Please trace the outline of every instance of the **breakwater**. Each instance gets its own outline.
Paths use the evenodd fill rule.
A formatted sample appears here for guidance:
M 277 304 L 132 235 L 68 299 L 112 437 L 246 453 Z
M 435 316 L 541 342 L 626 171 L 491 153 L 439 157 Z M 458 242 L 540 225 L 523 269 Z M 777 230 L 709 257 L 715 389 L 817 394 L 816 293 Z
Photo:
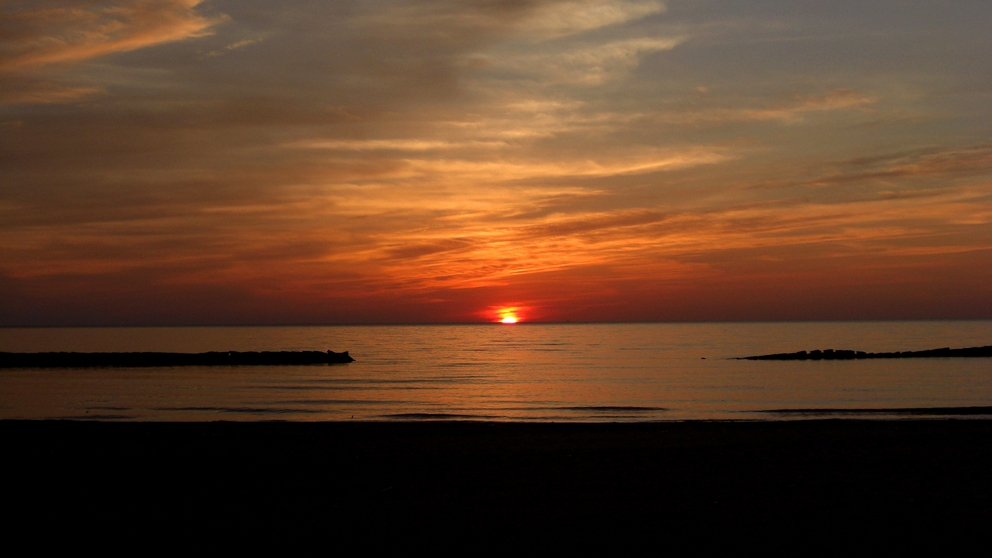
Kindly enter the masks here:
M 949 348 L 942 348 L 918 351 L 890 352 L 871 353 L 851 350 L 836 350 L 830 349 L 824 350 L 802 351 L 791 353 L 781 353 L 741 357 L 736 357 L 735 360 L 841 360 L 874 359 L 930 358 L 967 357 L 992 357 L 992 346 L 953 349 Z
M 159 367 L 192 366 L 309 365 L 349 363 L 355 360 L 346 352 L 336 352 L 329 350 L 325 352 L 319 351 L 260 351 L 238 352 L 234 351 L 194 353 L 152 352 L 51 352 L 29 353 L 0 352 L 0 368 L 76 368 L 99 367 Z

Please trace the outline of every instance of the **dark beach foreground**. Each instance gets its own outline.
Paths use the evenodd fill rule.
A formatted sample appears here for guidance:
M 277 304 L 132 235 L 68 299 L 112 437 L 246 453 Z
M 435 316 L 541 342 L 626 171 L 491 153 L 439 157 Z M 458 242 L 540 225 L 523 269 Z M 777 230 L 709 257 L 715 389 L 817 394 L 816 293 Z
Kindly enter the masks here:
M 8 483 L 7 508 L 17 510 L 19 519 L 6 525 L 15 534 L 44 527 L 50 543 L 72 536 L 83 542 L 125 531 L 173 542 L 196 536 L 236 541 L 325 539 L 332 544 L 453 546 L 469 537 L 486 545 L 541 544 L 574 546 L 595 542 L 653 541 L 658 545 L 732 546 L 750 541 L 772 546 L 805 542 L 818 548 L 852 544 L 911 546 L 924 543 L 945 544 L 985 535 L 992 515 L 992 420 L 917 420 L 895 421 L 817 420 L 813 421 L 600 424 L 438 423 L 111 423 L 54 421 L 0 421 Z

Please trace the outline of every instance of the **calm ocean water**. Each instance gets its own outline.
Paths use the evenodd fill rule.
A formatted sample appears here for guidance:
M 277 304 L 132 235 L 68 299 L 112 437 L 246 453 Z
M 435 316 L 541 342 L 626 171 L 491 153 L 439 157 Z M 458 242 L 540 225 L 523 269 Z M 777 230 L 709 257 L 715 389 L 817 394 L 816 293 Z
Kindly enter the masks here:
M 428 420 L 444 418 L 504 421 L 617 421 L 715 419 L 776 420 L 824 415 L 768 413 L 784 409 L 883 409 L 992 406 L 992 359 L 934 359 L 800 362 L 738 361 L 727 357 L 828 348 L 885 351 L 992 345 L 992 321 L 922 321 L 918 322 L 490 325 L 275 327 L 117 328 L 0 328 L 0 352 L 77 351 L 348 350 L 357 361 L 348 365 L 268 367 L 205 367 L 126 369 L 99 368 L 58 370 L 19 369 L 0 371 L 0 418 L 62 418 L 159 421 L 222 420 Z M 832 416 L 894 416 L 859 412 Z

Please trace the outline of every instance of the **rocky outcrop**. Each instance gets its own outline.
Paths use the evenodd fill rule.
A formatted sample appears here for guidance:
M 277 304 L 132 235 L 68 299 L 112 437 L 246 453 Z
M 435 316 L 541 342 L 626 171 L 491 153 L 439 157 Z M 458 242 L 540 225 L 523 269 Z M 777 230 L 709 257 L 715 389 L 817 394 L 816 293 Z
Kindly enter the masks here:
M 803 351 L 792 353 L 782 353 L 742 357 L 737 357 L 736 360 L 840 360 L 875 359 L 926 358 L 965 357 L 992 357 L 992 346 L 985 346 L 981 347 L 963 348 L 957 349 L 943 348 L 919 351 L 872 353 L 850 350 L 837 350 L 829 349 L 825 350 Z

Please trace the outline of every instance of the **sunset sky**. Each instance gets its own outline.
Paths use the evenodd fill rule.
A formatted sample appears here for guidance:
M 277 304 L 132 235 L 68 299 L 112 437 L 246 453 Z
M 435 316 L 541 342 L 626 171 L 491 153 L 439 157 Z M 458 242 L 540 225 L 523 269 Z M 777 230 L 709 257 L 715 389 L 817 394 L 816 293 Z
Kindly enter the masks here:
M 510 313 L 524 321 L 992 318 L 992 3 L 977 1 L 588 1 L 6 0 L 0 3 L 0 325 L 300 324 L 498 321 Z

